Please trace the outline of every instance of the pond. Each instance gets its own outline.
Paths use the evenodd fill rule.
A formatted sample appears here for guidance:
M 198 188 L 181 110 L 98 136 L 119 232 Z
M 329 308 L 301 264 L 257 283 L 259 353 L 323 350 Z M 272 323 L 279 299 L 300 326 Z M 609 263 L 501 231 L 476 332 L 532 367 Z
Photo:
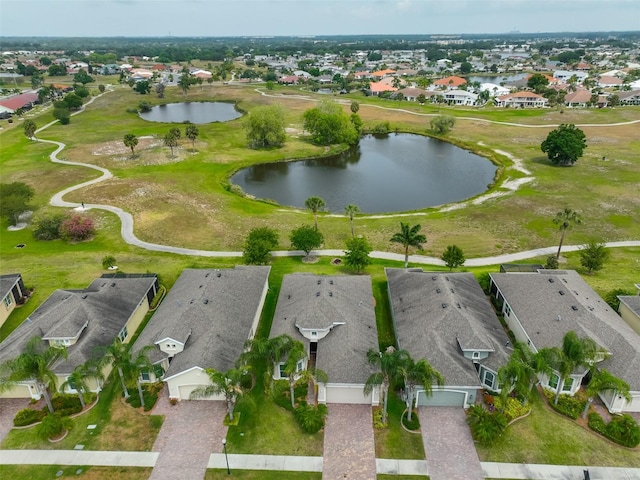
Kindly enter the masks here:
M 182 102 L 180 103 L 173 103 L 155 106 L 148 112 L 140 113 L 140 117 L 149 121 L 167 123 L 179 123 L 190 122 L 194 124 L 204 124 L 216 122 L 224 122 L 236 119 L 243 115 L 236 110 L 234 104 L 222 102 Z
M 363 213 L 383 213 L 415 210 L 463 200 L 484 192 L 493 181 L 497 167 L 485 158 L 445 142 L 427 137 L 409 134 L 392 134 L 384 137 L 366 136 L 360 139 L 359 145 L 337 156 L 291 162 L 281 162 L 255 165 L 237 172 L 231 179 L 232 183 L 241 187 L 244 192 L 258 198 L 274 200 L 282 205 L 304 208 L 304 201 L 311 196 L 319 196 L 323 198 L 329 211 L 341 214 L 347 204 L 357 204 Z
M 468 83 L 476 82 L 485 83 L 491 83 L 498 84 L 504 83 L 509 84 L 525 78 L 529 75 L 525 73 L 518 73 L 516 74 L 507 74 L 485 75 L 473 75 L 465 77 Z

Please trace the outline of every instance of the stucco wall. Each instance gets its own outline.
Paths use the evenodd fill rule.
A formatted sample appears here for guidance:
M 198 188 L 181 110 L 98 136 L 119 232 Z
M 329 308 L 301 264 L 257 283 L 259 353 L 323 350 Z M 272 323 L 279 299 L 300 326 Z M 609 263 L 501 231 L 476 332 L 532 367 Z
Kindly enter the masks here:
M 619 308 L 619 312 L 621 316 L 626 323 L 640 335 L 640 317 L 631 310 L 628 306 L 621 302 Z
M 166 380 L 169 390 L 169 397 L 181 400 L 189 400 L 189 393 L 200 385 L 210 385 L 211 383 L 208 376 L 203 369 L 197 367 Z M 205 400 L 224 400 L 224 396 L 220 395 L 217 395 Z

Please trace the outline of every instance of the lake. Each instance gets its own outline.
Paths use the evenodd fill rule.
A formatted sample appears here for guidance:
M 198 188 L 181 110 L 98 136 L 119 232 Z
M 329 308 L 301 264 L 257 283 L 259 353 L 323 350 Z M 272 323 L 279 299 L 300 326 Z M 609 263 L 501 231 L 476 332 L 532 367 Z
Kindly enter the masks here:
M 204 124 L 216 122 L 224 122 L 236 119 L 243 115 L 236 110 L 234 104 L 222 102 L 182 102 L 180 103 L 173 103 L 155 106 L 148 112 L 140 113 L 140 117 L 149 121 L 167 123 L 179 123 L 190 122 L 194 124 Z

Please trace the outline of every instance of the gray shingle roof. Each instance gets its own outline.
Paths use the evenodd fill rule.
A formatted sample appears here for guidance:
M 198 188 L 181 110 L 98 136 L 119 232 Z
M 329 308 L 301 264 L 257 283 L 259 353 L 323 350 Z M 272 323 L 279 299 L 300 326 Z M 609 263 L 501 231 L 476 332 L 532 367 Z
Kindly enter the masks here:
M 10 274 L 0 275 L 0 300 L 4 299 L 21 277 L 17 272 L 16 274 Z
M 59 360 L 54 366 L 53 371 L 58 374 L 70 373 L 73 369 L 95 355 L 95 349 L 112 343 L 157 279 L 153 276 L 141 278 L 100 278 L 93 281 L 85 290 L 57 290 L 48 298 L 12 333 L 0 345 L 0 362 L 18 356 L 26 344 L 32 337 L 49 338 L 72 337 L 77 334 L 82 325 L 87 324 L 77 343 L 67 348 L 68 358 Z
M 250 331 L 260 304 L 262 293 L 267 283 L 271 267 L 237 266 L 232 269 L 188 269 L 184 270 L 137 340 L 134 349 L 138 349 L 166 338 L 171 338 L 186 343 L 183 351 L 175 355 L 165 375 L 168 378 L 197 366 L 204 368 L 213 368 L 219 371 L 225 371 L 233 367 L 243 350 L 244 343 L 254 332 Z M 157 361 L 165 355 L 157 349 L 151 356 L 152 360 Z
M 311 329 L 315 328 L 320 329 L 328 328 L 335 322 L 344 323 L 334 326 L 327 336 L 318 340 L 316 362 L 316 367 L 326 372 L 330 383 L 364 384 L 374 370 L 367 362 L 366 353 L 371 348 L 379 350 L 371 278 L 367 276 L 323 276 L 300 273 L 286 275 L 283 280 L 273 321 L 270 336 L 275 337 L 284 333 L 304 343 L 308 352 L 309 341 L 301 335 L 296 325 Z
M 395 324 L 398 347 L 407 350 L 415 360 L 424 358 L 444 376 L 446 386 L 472 386 L 480 383 L 473 361 L 464 357 L 461 349 L 476 351 L 490 351 L 489 357 L 480 362 L 495 370 L 508 361 L 509 351 L 506 346 L 508 338 L 487 298 L 472 273 L 456 273 L 424 272 L 420 269 L 402 269 L 386 268 L 391 306 Z
M 615 375 L 627 381 L 633 390 L 640 390 L 640 336 L 622 319 L 609 306 L 575 271 L 547 270 L 538 273 L 504 274 L 491 274 L 492 280 L 498 287 L 537 349 L 546 347 L 561 346 L 563 336 L 569 331 L 575 331 L 579 337 L 588 336 L 611 353 L 611 357 L 599 364 Z

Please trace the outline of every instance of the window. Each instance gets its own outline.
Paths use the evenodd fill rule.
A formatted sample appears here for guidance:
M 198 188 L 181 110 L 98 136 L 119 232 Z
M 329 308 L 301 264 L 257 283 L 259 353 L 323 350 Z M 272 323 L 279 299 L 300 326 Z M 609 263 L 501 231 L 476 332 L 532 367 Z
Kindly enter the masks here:
M 127 337 L 128 333 L 127 331 L 127 327 L 126 326 L 122 328 L 122 329 L 118 335 L 118 338 L 122 341 L 120 342 L 124 342 Z
M 511 313 L 511 310 L 509 305 L 505 303 L 504 308 L 504 315 L 508 317 L 509 317 Z
M 285 365 L 284 363 L 280 363 L 279 366 L 279 374 L 280 378 L 287 378 L 287 376 L 285 372 Z
M 549 379 L 548 382 L 548 386 L 553 389 L 556 390 L 558 386 L 559 380 L 559 376 L 555 374 L 552 374 Z
M 299 372 L 303 370 L 304 366 L 304 362 L 303 360 L 299 360 L 297 363 L 296 368 L 296 372 Z
M 150 381 L 151 379 L 150 372 L 147 370 L 142 370 L 140 373 L 141 380 L 144 381 Z
M 76 384 L 73 380 L 72 378 L 68 377 L 67 376 L 68 390 L 76 390 Z
M 570 377 L 565 379 L 563 384 L 562 391 L 571 391 L 571 387 L 572 389 L 574 379 Z
M 55 339 L 50 342 L 52 346 L 60 347 L 65 346 L 69 346 L 71 343 L 72 342 L 68 339 Z
M 492 372 L 488 371 L 485 371 L 484 376 L 484 384 L 493 390 L 494 386 L 495 376 Z
M 311 337 L 317 337 L 318 333 L 317 335 L 317 331 L 312 331 L 311 333 Z
M 480 357 L 480 353 L 476 351 L 474 351 L 472 355 L 472 358 L 475 359 L 479 359 Z
M 4 304 L 8 307 L 13 303 L 11 295 L 7 295 L 4 299 Z

